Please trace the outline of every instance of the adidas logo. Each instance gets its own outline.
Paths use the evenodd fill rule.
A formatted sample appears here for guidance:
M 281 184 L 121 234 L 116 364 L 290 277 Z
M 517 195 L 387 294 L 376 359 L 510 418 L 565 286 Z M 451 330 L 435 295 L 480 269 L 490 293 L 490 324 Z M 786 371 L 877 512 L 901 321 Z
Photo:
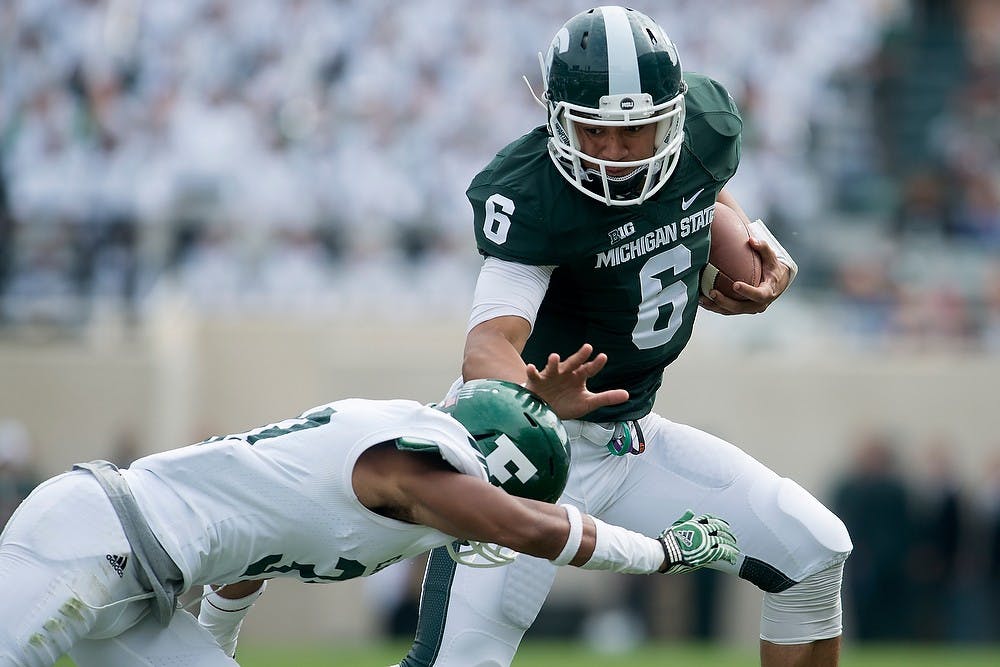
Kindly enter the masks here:
M 124 571 L 129 557 L 122 555 L 115 555 L 107 554 L 106 559 L 121 579 L 124 575 Z
M 691 530 L 678 530 L 680 531 L 675 531 L 675 535 L 679 541 L 681 541 L 686 547 L 690 548 L 692 545 L 694 532 Z

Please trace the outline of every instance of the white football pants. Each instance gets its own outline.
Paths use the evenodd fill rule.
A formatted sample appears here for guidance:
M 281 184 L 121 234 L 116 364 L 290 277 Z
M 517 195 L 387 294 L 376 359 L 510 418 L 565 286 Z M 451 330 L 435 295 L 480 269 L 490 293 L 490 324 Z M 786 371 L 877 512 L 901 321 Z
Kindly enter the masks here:
M 0 539 L 0 667 L 47 667 L 67 652 L 79 667 L 178 666 L 236 666 L 189 612 L 177 611 L 167 627 L 161 626 L 151 615 L 150 595 L 135 578 L 137 564 L 108 498 L 90 472 L 78 471 L 62 474 L 38 486 L 13 514 Z
M 645 451 L 640 455 L 612 456 L 604 445 L 611 434 L 577 421 L 567 422 L 572 451 L 569 482 L 560 502 L 568 502 L 604 520 L 655 537 L 686 510 L 717 515 L 729 521 L 739 541 L 741 555 L 735 566 L 723 561 L 710 567 L 746 578 L 764 590 L 776 592 L 790 589 L 795 583 L 844 561 L 853 547 L 843 523 L 797 483 L 781 477 L 733 445 L 707 433 L 651 414 L 639 421 L 645 438 Z M 521 638 L 536 617 L 554 581 L 556 569 L 547 561 L 522 555 L 510 566 L 485 570 L 449 565 L 435 552 L 428 564 L 416 641 L 403 667 L 505 667 L 510 665 Z M 817 637 L 794 637 L 794 619 L 781 643 L 804 643 Z M 827 636 L 839 635 L 839 617 Z M 836 608 L 825 615 L 839 614 L 839 594 Z

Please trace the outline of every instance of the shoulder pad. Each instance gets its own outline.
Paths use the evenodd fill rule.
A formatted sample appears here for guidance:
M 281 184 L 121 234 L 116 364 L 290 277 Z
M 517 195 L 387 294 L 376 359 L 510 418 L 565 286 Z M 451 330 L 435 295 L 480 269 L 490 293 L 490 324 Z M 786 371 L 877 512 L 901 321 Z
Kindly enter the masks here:
M 727 181 L 736 171 L 740 158 L 742 120 L 733 98 L 722 84 L 706 76 L 694 73 L 685 73 L 685 79 L 688 84 L 686 99 L 685 144 L 697 161 L 716 181 Z

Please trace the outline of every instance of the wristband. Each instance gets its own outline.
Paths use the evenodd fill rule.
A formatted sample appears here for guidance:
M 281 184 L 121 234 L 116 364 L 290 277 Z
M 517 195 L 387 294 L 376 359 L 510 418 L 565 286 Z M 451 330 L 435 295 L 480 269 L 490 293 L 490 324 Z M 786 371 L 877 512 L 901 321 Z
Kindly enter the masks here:
M 582 542 L 582 517 L 579 509 L 572 505 L 568 504 L 562 504 L 561 507 L 565 508 L 570 527 L 566 543 L 558 556 L 550 561 L 557 566 L 568 565 L 576 555 Z

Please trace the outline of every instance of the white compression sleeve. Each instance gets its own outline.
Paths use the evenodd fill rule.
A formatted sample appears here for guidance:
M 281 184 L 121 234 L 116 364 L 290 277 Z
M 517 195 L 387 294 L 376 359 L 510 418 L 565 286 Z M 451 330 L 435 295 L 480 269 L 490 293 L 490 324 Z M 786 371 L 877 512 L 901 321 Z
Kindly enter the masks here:
M 549 280 L 555 267 L 551 266 L 533 266 L 487 257 L 482 267 L 477 282 L 467 332 L 482 322 L 501 316 L 512 315 L 522 317 L 533 327 L 536 316 L 548 286 Z
M 209 586 L 205 586 L 205 595 L 202 601 L 198 617 L 198 623 L 209 631 L 229 657 L 234 656 L 239 632 L 242 623 L 254 603 L 263 593 L 266 587 L 266 580 L 259 589 L 242 598 L 232 599 L 222 597 Z
M 567 504 L 561 504 L 566 511 L 570 527 L 567 540 L 560 554 L 555 558 L 550 561 L 554 564 L 560 566 L 568 565 L 577 554 L 582 540 L 582 517 L 579 509 L 574 506 Z
M 597 531 L 595 550 L 590 560 L 581 567 L 585 569 L 606 570 L 629 574 L 648 574 L 658 572 L 664 563 L 665 557 L 663 545 L 657 540 L 618 526 L 608 524 L 592 516 Z
M 762 605 L 760 639 L 776 644 L 801 644 L 839 636 L 842 632 L 842 616 L 841 591 L 844 563 L 840 562 L 829 568 L 809 576 L 781 593 L 765 593 Z

